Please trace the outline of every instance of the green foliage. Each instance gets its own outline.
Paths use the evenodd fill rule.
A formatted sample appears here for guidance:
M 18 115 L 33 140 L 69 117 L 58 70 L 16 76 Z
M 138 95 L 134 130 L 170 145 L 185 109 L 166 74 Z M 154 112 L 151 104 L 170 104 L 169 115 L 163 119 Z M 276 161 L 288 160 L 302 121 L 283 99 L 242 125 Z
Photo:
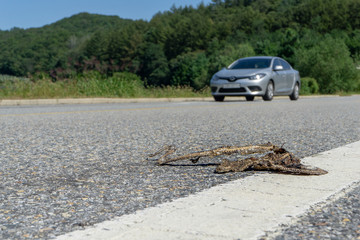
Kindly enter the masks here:
M 308 77 L 303 77 L 305 78 L 301 78 L 301 85 L 300 94 L 303 95 L 317 94 L 319 91 L 319 86 L 316 80 L 316 79 Z
M 330 31 L 334 29 L 344 29 L 348 30 L 357 29 L 360 27 L 359 14 L 355 15 L 355 11 L 360 12 L 360 4 L 358 0 L 305 0 L 300 3 L 295 9 L 294 7 L 293 19 L 304 27 L 311 29 L 312 28 L 318 32 L 325 33 Z
M 210 61 L 210 71 L 212 74 L 218 71 L 224 67 L 228 67 L 231 63 L 240 58 L 251 56 L 255 55 L 255 52 L 251 45 L 247 44 L 248 43 L 232 45 L 234 44 L 227 44 L 224 46 L 215 45 L 217 42 L 214 42 L 214 47 L 210 56 L 209 55 Z
M 178 86 L 188 86 L 192 87 L 197 90 L 199 90 L 205 87 L 208 81 L 208 67 L 209 63 L 205 53 L 201 52 L 190 52 L 192 53 L 187 53 L 179 56 L 171 61 L 170 65 L 171 65 L 170 70 L 172 74 L 171 85 Z
M 141 48 L 140 61 L 142 63 L 142 67 L 139 73 L 145 80 L 146 84 L 155 86 L 166 85 L 171 84 L 167 80 L 169 73 L 169 68 L 167 59 L 164 53 L 163 47 L 161 45 L 153 43 L 145 43 Z
M 311 77 L 317 79 L 321 93 L 335 93 L 341 91 L 353 91 L 356 89 L 359 77 L 359 73 L 356 69 L 355 65 L 350 55 L 350 53 L 347 47 L 343 41 L 339 39 L 335 39 L 330 36 L 326 36 L 322 41 L 311 47 L 306 49 L 303 48 L 298 50 L 295 54 L 296 67 L 298 68 L 303 76 Z
M 19 76 L 24 76 L 38 72 L 51 71 L 60 68 L 65 71 L 69 68 L 74 68 L 75 63 L 79 64 L 79 60 L 85 57 L 84 46 L 94 32 L 101 30 L 105 32 L 110 32 L 115 28 L 119 30 L 128 26 L 132 26 L 138 24 L 138 22 L 129 20 L 124 20 L 117 17 L 97 15 L 85 13 L 81 13 L 41 28 L 33 28 L 25 30 L 17 28 L 4 32 L 1 31 L 0 46 L 1 51 L 0 54 L 0 74 L 5 74 Z
M 168 34 L 167 39 L 165 42 L 165 52 L 168 58 L 169 59 L 176 58 L 177 56 L 187 52 L 201 49 L 202 50 L 206 49 L 207 45 L 211 38 L 212 32 L 212 21 L 208 17 L 199 15 L 196 12 L 190 15 L 175 15 L 171 18 L 170 25 L 170 30 Z

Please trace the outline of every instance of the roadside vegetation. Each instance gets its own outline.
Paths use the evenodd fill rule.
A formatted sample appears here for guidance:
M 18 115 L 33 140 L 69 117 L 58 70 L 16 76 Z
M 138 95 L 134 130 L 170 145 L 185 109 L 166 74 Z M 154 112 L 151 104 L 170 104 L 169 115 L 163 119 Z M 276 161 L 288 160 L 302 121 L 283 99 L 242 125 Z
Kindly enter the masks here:
M 211 97 L 209 87 L 196 91 L 192 87 L 180 86 L 165 86 L 161 87 L 151 86 L 145 87 L 142 81 L 137 75 L 130 73 L 117 73 L 110 77 L 102 75 L 94 71 L 85 74 L 76 78 L 68 79 L 60 81 L 52 81 L 50 78 L 42 76 L 39 78 L 22 78 L 10 76 L 0 75 L 0 99 L 30 99 L 53 98 L 74 98 L 97 97 L 143 98 L 160 98 L 193 97 Z
M 0 31 L 0 98 L 97 97 L 125 97 L 210 96 L 208 82 L 214 73 L 239 58 L 256 55 L 269 55 L 282 57 L 291 63 L 295 69 L 299 70 L 303 81 L 301 94 L 347 94 L 360 92 L 360 44 L 360 2 L 356 0 L 214 0 L 208 5 L 201 4 L 195 8 L 191 7 L 172 7 L 169 11 L 157 13 L 150 21 L 134 21 L 111 16 L 81 13 L 41 28 L 23 29 L 15 28 L 9 31 Z

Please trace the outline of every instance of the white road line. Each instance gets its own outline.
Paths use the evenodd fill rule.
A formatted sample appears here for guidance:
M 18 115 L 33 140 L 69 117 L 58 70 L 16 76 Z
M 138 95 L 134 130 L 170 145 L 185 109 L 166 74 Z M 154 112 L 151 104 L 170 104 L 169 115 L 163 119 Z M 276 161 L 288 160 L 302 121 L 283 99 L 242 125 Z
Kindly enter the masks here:
M 329 170 L 328 174 L 320 176 L 301 176 L 278 174 L 261 174 L 248 177 L 217 186 L 185 198 L 179 199 L 131 214 L 119 217 L 111 221 L 107 221 L 88 228 L 84 230 L 72 232 L 57 238 L 58 240 L 67 239 L 85 240 L 98 239 L 167 239 L 242 239 L 257 239 L 267 231 L 272 231 L 278 229 L 279 225 L 289 223 L 305 212 L 312 206 L 321 203 L 350 186 L 360 181 L 360 141 L 339 148 L 324 152 L 301 160 L 303 163 Z

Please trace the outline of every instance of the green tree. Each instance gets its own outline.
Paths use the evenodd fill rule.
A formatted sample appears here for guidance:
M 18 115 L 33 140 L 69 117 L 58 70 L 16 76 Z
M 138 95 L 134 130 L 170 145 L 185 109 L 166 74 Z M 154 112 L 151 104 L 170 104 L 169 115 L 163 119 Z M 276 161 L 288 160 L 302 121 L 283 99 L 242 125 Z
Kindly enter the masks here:
M 95 57 L 96 59 L 103 60 L 104 60 L 104 56 L 106 51 L 106 47 L 108 44 L 108 36 L 102 31 L 97 31 L 87 42 L 85 46 L 84 52 L 87 58 Z
M 346 41 L 347 46 L 348 46 L 351 53 L 351 55 L 354 59 L 359 60 L 360 60 L 360 30 L 358 29 L 356 30 L 355 30 L 349 34 L 349 38 Z
M 255 54 L 254 49 L 248 44 L 236 44 L 238 45 L 230 44 L 226 44 L 226 45 L 220 48 L 216 49 L 214 48 L 212 53 L 209 57 L 210 61 L 210 66 L 209 70 L 211 75 L 216 72 L 220 70 L 221 68 L 229 66 L 231 63 L 240 58 L 252 56 L 256 55 Z
M 180 86 L 188 86 L 192 87 L 197 90 L 199 90 L 206 86 L 209 80 L 208 71 L 209 62 L 204 52 L 191 52 L 180 55 L 174 59 L 170 63 L 170 69 L 172 74 L 171 81 L 171 85 Z
M 305 77 L 311 77 L 317 79 L 321 93 L 334 93 L 340 91 L 354 91 L 359 85 L 359 74 L 351 57 L 350 58 L 350 53 L 344 41 L 340 39 L 335 39 L 328 35 L 321 41 L 317 44 L 309 48 L 300 48 L 295 53 L 295 60 L 296 64 L 295 67 L 299 70 L 301 75 Z
M 139 72 L 142 78 L 145 79 L 146 83 L 150 85 L 160 86 L 163 85 L 170 85 L 169 78 L 170 78 L 169 73 L 169 69 L 168 62 L 164 53 L 163 49 L 160 45 L 152 43 L 147 43 L 142 46 L 142 53 L 140 57 L 140 65 L 141 67 Z
M 355 0 L 306 0 L 301 2 L 295 9 L 293 15 L 293 19 L 304 27 L 312 28 L 321 33 L 326 33 L 334 29 L 340 29 L 345 30 L 354 29 L 359 26 L 359 14 L 354 12 L 354 9 L 360 10 L 360 6 L 359 1 Z
M 170 22 L 171 30 L 165 43 L 165 52 L 168 58 L 171 59 L 183 53 L 199 50 L 205 50 L 211 38 L 212 34 L 212 21 L 208 18 L 202 16 L 199 14 L 195 13 L 188 16 L 183 16 L 179 14 L 173 16 L 171 23 Z

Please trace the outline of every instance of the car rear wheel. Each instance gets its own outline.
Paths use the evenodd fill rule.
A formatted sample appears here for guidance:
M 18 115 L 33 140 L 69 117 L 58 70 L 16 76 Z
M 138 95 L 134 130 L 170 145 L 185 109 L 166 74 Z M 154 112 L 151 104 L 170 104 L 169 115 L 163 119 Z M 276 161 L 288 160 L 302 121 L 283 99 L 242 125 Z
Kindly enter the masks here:
M 266 90 L 265 95 L 262 96 L 263 100 L 266 101 L 271 101 L 273 99 L 274 93 L 274 86 L 273 82 L 270 81 L 267 86 Z
M 289 95 L 290 99 L 293 100 L 297 100 L 299 97 L 299 85 L 300 84 L 296 83 L 293 91 L 291 95 Z
M 225 96 L 214 96 L 214 100 L 217 101 L 221 102 L 224 101 Z
M 256 96 L 246 96 L 246 100 L 249 101 L 253 101 L 255 97 Z

